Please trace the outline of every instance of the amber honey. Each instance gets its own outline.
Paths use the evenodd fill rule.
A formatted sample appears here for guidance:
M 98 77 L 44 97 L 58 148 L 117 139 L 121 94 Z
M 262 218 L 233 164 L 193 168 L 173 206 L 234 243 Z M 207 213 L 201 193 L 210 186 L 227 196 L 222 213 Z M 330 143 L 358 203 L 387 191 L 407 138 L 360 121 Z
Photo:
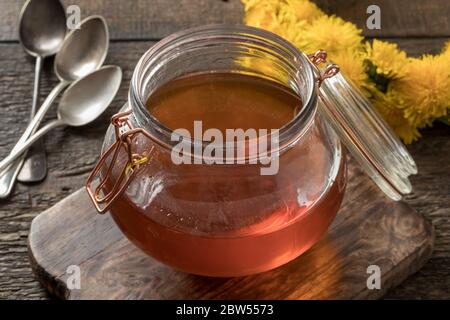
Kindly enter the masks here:
M 279 170 L 276 175 L 264 176 L 260 174 L 259 165 L 251 164 L 227 165 L 185 164 L 173 165 L 169 151 L 148 140 L 139 141 L 138 148 L 142 151 L 152 148 L 151 160 L 140 168 L 138 176 L 114 204 L 111 211 L 115 220 L 123 232 L 144 251 L 165 264 L 190 273 L 212 276 L 240 276 L 269 270 L 290 261 L 308 249 L 323 236 L 334 217 L 342 200 L 345 182 L 345 165 L 341 156 L 335 164 L 328 146 L 327 135 L 319 122 L 315 119 L 316 123 L 303 137 L 301 141 L 279 155 Z M 299 96 L 291 89 L 269 80 L 241 74 L 227 73 L 207 73 L 190 75 L 170 81 L 160 87 L 148 97 L 147 109 L 158 121 L 171 130 L 184 128 L 192 132 L 194 121 L 201 121 L 204 129 L 215 128 L 224 132 L 228 129 L 279 129 L 289 123 L 302 108 L 302 102 Z

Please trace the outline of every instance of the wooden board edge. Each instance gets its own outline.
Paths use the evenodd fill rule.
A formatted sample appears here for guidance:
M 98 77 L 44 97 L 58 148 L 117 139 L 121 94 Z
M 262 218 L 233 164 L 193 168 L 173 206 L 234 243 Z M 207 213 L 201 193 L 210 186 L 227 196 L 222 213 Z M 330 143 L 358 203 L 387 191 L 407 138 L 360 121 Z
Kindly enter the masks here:
M 29 261 L 30 261 L 31 268 L 35 277 L 39 282 L 47 291 L 50 295 L 56 298 L 63 300 L 69 299 L 70 291 L 67 287 L 66 283 L 59 278 L 54 276 L 47 272 L 45 268 L 40 266 L 36 259 L 31 244 L 29 237 L 27 243 Z
M 364 290 L 355 296 L 354 300 L 374 300 L 383 298 L 389 291 L 395 288 L 402 283 L 408 278 L 417 272 L 426 264 L 433 254 L 435 242 L 435 229 L 433 224 L 422 214 L 411 208 L 419 217 L 423 219 L 426 227 L 426 231 L 428 241 L 423 245 L 419 247 L 412 253 L 400 262 L 398 264 L 395 268 L 388 270 L 387 274 L 391 274 L 390 278 L 385 276 L 391 280 L 388 284 L 382 281 L 382 288 L 379 290 Z
M 70 291 L 67 287 L 66 283 L 58 276 L 54 276 L 45 269 L 45 263 L 39 263 L 39 258 L 36 254 L 32 243 L 32 239 L 34 235 L 34 230 L 42 217 L 56 211 L 54 207 L 62 205 L 65 201 L 69 200 L 73 197 L 76 197 L 86 189 L 82 187 L 67 197 L 58 202 L 57 203 L 41 213 L 32 220 L 27 241 L 27 250 L 31 268 L 36 278 L 49 294 L 59 299 L 69 299 Z

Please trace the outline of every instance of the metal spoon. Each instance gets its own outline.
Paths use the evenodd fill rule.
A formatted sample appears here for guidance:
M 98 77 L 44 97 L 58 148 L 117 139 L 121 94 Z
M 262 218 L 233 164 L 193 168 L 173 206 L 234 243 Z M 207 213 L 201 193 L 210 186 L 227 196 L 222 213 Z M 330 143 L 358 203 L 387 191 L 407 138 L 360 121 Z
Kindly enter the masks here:
M 109 45 L 109 35 L 106 22 L 102 16 L 91 16 L 81 22 L 79 28 L 73 30 L 68 34 L 55 58 L 54 70 L 60 82 L 51 92 L 37 112 L 35 116 L 14 148 L 18 147 L 25 141 L 35 132 L 43 118 L 55 99 L 60 93 L 65 88 L 74 81 L 79 79 L 97 69 L 102 65 L 106 57 Z M 0 180 L 0 199 L 8 197 L 12 190 L 16 175 L 10 174 L 9 171 L 14 169 L 8 169 L 7 173 L 2 176 Z
M 6 167 L 27 150 L 36 141 L 52 129 L 59 126 L 82 126 L 91 122 L 101 115 L 113 100 L 120 86 L 122 78 L 122 73 L 120 67 L 114 66 L 106 66 L 73 83 L 66 91 L 63 95 L 60 101 L 57 112 L 58 118 L 48 123 L 17 148 L 12 151 L 10 155 L 0 162 L 0 170 Z
M 36 113 L 39 99 L 40 75 L 44 59 L 55 54 L 62 45 L 66 32 L 66 17 L 64 8 L 58 0 L 28 0 L 23 7 L 19 19 L 19 39 L 26 53 L 36 57 L 35 73 L 32 104 L 31 111 L 31 120 Z M 47 166 L 44 145 L 40 139 L 28 153 L 23 155 L 18 161 L 0 176 L 0 199 L 9 195 L 16 177 L 21 181 L 26 182 L 38 182 L 45 178 L 47 171 Z

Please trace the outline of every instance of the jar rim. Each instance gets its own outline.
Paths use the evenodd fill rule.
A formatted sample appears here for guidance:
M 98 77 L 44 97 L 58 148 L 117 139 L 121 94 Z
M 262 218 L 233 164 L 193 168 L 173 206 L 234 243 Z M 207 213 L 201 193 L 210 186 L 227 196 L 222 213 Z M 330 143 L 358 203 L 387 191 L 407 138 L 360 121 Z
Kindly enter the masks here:
M 310 128 L 317 110 L 317 89 L 315 73 L 307 56 L 288 41 L 273 33 L 259 28 L 243 25 L 214 24 L 191 28 L 176 32 L 162 39 L 145 52 L 137 64 L 134 70 L 129 91 L 129 101 L 138 125 L 147 130 L 157 144 L 170 149 L 175 144 L 170 138 L 175 132 L 163 124 L 151 114 L 145 106 L 147 97 L 144 96 L 144 85 L 145 72 L 158 58 L 162 52 L 176 51 L 180 44 L 198 41 L 203 41 L 207 38 L 214 39 L 218 37 L 234 39 L 241 41 L 257 42 L 274 46 L 290 55 L 293 63 L 305 72 L 307 89 L 302 107 L 298 113 L 287 123 L 283 127 L 279 128 L 278 147 L 274 152 L 281 152 L 297 142 Z M 183 142 L 195 145 L 204 145 L 210 142 L 196 140 L 192 138 L 183 136 Z

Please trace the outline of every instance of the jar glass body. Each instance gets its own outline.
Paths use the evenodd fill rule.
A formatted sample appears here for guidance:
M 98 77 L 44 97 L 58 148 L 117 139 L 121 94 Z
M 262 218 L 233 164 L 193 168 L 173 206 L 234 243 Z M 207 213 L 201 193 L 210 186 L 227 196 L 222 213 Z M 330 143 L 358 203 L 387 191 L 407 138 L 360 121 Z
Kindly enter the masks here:
M 339 140 L 334 132 L 317 111 L 317 86 L 306 57 L 283 40 L 271 34 L 253 28 L 215 26 L 196 29 L 171 36 L 152 48 L 142 57 L 133 75 L 129 101 L 121 110 L 132 109 L 129 120 L 133 127 L 145 129 L 150 136 L 139 136 L 134 143 L 134 153 L 149 153 L 149 160 L 139 168 L 126 190 L 113 202 L 110 211 L 117 225 L 131 241 L 148 254 L 167 265 L 189 273 L 210 276 L 240 276 L 266 271 L 288 262 L 306 251 L 323 236 L 336 214 L 342 201 L 346 182 L 346 161 Z M 227 72 L 247 74 L 272 80 L 289 87 L 301 97 L 304 104 L 294 119 L 280 130 L 277 174 L 261 175 L 262 164 L 175 164 L 171 156 L 171 148 L 175 143 L 169 139 L 171 131 L 145 110 L 145 100 L 160 86 L 181 76 L 210 72 Z M 116 158 L 109 186 L 116 180 L 128 159 L 124 152 Z M 112 125 L 105 136 L 104 151 L 115 142 L 115 131 Z

